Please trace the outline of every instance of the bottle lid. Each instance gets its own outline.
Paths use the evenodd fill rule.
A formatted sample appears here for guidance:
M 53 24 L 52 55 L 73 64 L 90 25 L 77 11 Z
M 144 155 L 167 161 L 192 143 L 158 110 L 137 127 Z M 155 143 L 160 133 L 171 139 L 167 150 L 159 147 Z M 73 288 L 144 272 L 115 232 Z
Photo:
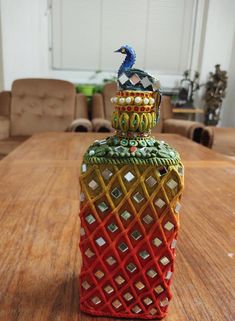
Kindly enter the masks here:
M 134 136 L 144 137 L 150 134 L 151 130 L 156 124 L 160 115 L 160 104 L 161 100 L 160 81 L 143 70 L 132 68 L 135 62 L 136 56 L 134 49 L 126 44 L 114 52 L 119 52 L 125 55 L 125 59 L 119 69 L 117 82 L 118 86 L 118 90 L 115 96 L 110 99 L 114 106 L 114 111 L 112 117 L 112 127 L 116 130 L 118 135 L 130 137 Z
M 95 141 L 89 148 L 84 157 L 84 161 L 88 163 L 105 164 L 139 164 L 174 165 L 179 163 L 180 159 L 179 154 L 165 142 L 156 140 L 151 134 L 151 128 L 155 126 L 159 118 L 160 110 L 161 95 L 159 81 L 155 78 L 142 70 L 131 68 L 134 64 L 136 57 L 134 49 L 127 45 L 120 47 L 117 51 L 125 55 L 125 59 L 119 69 L 118 74 L 118 89 L 115 97 L 110 98 L 114 108 L 112 119 L 112 126 L 116 131 L 115 135 L 108 137 L 107 139 Z

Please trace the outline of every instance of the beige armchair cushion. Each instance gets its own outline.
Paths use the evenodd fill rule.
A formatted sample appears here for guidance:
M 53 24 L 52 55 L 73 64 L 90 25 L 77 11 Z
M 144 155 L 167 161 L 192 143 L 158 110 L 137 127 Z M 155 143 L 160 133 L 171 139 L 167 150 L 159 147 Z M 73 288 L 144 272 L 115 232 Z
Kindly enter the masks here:
M 113 105 L 110 100 L 110 99 L 116 95 L 117 87 L 116 83 L 115 82 L 111 82 L 106 84 L 103 89 L 104 105 L 105 118 L 109 120 L 111 120 L 112 115 L 113 111 L 114 110 Z
M 20 135 L 21 136 L 26 136 L 47 131 L 65 131 L 71 123 L 74 118 L 75 110 L 75 96 L 76 98 L 75 88 L 72 84 L 66 81 L 45 79 L 20 79 L 15 81 L 12 86 L 11 118 L 11 135 L 14 136 Z

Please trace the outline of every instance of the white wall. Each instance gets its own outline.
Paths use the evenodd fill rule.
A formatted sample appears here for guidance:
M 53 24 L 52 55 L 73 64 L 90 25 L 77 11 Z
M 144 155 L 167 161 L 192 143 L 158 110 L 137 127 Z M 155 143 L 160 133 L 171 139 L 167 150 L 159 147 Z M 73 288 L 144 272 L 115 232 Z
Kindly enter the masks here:
M 235 33 L 234 31 L 233 43 L 233 47 L 231 56 L 230 63 L 228 70 L 229 70 L 228 75 L 228 85 L 227 94 L 223 104 L 220 127 L 235 127 Z
M 12 81 L 17 78 L 24 77 L 37 77 L 46 75 L 48 57 L 47 44 L 48 39 L 45 37 L 47 30 L 45 27 L 45 22 L 47 18 L 45 15 L 45 9 L 47 4 L 47 0 L 1 0 L 1 7 L 2 39 L 3 58 L 4 62 L 3 68 L 4 70 L 4 85 L 5 89 L 10 89 Z
M 205 28 L 204 43 L 202 47 L 199 67 L 200 73 L 200 82 L 205 84 L 208 79 L 209 72 L 213 72 L 215 70 L 214 65 L 220 64 L 222 70 L 227 70 L 230 76 L 235 73 L 235 71 L 230 62 L 234 60 L 235 54 L 235 50 L 233 53 L 233 41 L 235 29 L 235 0 L 209 0 L 208 5 L 207 16 L 204 17 Z M 229 105 L 227 101 L 224 101 L 222 107 L 222 118 L 220 123 L 221 127 L 226 125 L 225 120 L 230 115 L 230 111 L 233 107 Z M 198 106 L 203 106 L 204 102 L 202 99 L 204 91 L 203 87 L 198 94 L 195 100 Z M 230 79 L 229 80 L 228 96 L 230 101 L 234 101 L 235 106 L 235 91 L 230 89 L 231 88 Z M 235 126 L 235 116 L 229 119 L 231 126 Z
M 214 70 L 214 66 L 219 63 L 222 69 L 228 70 L 230 62 L 232 52 L 233 40 L 233 36 L 235 28 L 235 0 L 209 0 L 208 14 L 205 32 L 206 30 L 205 37 L 204 47 L 202 53 L 201 76 L 201 81 L 206 81 L 208 77 L 208 73 Z
M 3 62 L 2 47 L 2 40 L 1 25 L 1 15 L 0 17 L 0 90 L 3 90 L 4 86 L 3 75 Z

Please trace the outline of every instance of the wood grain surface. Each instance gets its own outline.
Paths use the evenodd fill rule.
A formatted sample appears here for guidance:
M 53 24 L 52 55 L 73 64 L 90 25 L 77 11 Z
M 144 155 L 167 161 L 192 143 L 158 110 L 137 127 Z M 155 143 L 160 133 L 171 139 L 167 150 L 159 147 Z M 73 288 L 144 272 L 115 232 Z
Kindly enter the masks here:
M 66 133 L 50 133 L 33 136 L 0 162 L 0 321 L 107 321 L 112 319 L 87 316 L 79 312 L 78 278 L 81 261 L 78 248 L 79 236 L 79 189 L 78 178 L 82 156 L 89 144 L 96 139 L 106 137 L 108 134 Z M 173 298 L 166 321 L 235 321 L 234 308 L 235 244 L 234 237 L 235 225 L 234 221 L 235 207 L 235 166 L 234 162 L 180 136 L 158 134 L 159 139 L 167 141 L 180 152 L 186 168 L 185 178 L 185 189 L 182 203 L 180 236 L 178 244 L 175 275 L 173 285 Z

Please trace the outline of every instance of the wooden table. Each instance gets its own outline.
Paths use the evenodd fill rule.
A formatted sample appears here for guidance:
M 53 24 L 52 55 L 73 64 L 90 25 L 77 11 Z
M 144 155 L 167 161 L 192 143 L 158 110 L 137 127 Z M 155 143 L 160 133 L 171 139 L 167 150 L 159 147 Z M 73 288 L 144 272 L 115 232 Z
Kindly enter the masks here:
M 78 312 L 78 276 L 81 262 L 78 250 L 79 234 L 79 189 L 78 178 L 82 156 L 88 145 L 95 139 L 107 136 L 106 134 L 53 133 L 37 135 L 31 138 L 0 162 L 0 321 L 91 321 L 111 320 L 107 318 L 94 318 Z M 234 304 L 234 253 L 235 175 L 235 163 L 207 149 L 180 136 L 159 134 L 159 139 L 167 141 L 181 152 L 186 169 L 186 186 L 182 203 L 181 224 L 181 231 L 178 247 L 173 292 L 174 297 L 169 309 L 167 321 L 231 321 L 235 319 L 231 309 Z

